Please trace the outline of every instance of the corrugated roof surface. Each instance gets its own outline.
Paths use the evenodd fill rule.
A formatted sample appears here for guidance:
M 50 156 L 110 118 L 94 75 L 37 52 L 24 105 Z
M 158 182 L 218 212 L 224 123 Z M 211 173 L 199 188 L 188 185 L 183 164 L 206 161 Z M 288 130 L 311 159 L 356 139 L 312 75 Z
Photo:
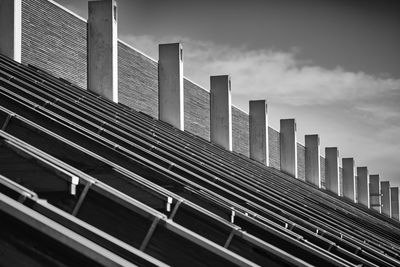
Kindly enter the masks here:
M 160 121 L 70 85 L 30 66 L 22 65 L 0 56 L 0 194 L 2 225 L 8 232 L 0 235 L 0 247 L 11 256 L 1 259 L 7 264 L 30 263 L 34 266 L 49 265 L 53 262 L 68 265 L 117 265 L 126 266 L 128 262 L 143 266 L 167 265 L 182 266 L 257 266 L 353 266 L 363 264 L 367 266 L 400 266 L 400 224 L 378 213 L 354 204 L 288 176 L 275 169 L 261 165 L 242 156 L 225 150 L 189 133 L 180 131 Z

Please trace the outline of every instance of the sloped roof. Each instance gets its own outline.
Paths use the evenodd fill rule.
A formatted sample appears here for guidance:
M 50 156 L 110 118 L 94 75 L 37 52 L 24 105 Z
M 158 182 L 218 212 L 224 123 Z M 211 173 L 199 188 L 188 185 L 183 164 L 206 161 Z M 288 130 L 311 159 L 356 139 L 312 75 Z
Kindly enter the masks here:
M 1 234 L 0 245 L 24 259 L 41 263 L 43 258 L 71 265 L 65 251 L 77 261 L 109 266 L 116 265 L 126 266 L 126 262 L 144 266 L 165 265 L 184 266 L 257 266 L 352 266 L 362 264 L 369 266 L 400 266 L 400 224 L 380 214 L 344 200 L 238 154 L 227 151 L 187 132 L 183 132 L 153 118 L 124 106 L 110 102 L 92 93 L 73 86 L 31 66 L 22 65 L 0 56 L 0 197 L 2 217 L 9 219 L 7 235 Z M 36 220 L 34 228 L 39 229 L 35 237 L 17 235 L 22 228 L 32 230 L 28 220 Z M 58 245 L 36 249 L 36 237 L 48 240 Z M 23 240 L 11 248 L 5 244 L 19 238 Z M 59 230 L 59 235 L 53 235 L 42 227 Z M 14 264 L 16 259 L 9 257 L 6 263 Z M 66 242 L 77 237 L 74 244 Z M 21 209 L 25 212 L 23 217 L 19 216 Z

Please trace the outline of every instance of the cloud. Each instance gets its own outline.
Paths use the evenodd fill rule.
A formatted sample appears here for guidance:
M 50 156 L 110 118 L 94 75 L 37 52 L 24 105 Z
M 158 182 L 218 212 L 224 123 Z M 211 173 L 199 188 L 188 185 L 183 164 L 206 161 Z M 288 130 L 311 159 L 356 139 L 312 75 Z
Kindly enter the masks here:
M 369 171 L 381 173 L 382 177 L 400 177 L 399 164 L 400 143 L 398 138 L 400 129 L 400 79 L 369 74 L 362 72 L 351 72 L 340 66 L 333 69 L 324 68 L 310 61 L 299 60 L 300 48 L 294 48 L 289 51 L 279 51 L 271 49 L 251 50 L 246 47 L 236 47 L 179 37 L 159 39 L 152 36 L 123 36 L 122 39 L 147 54 L 157 59 L 158 43 L 182 42 L 184 47 L 184 68 L 185 76 L 208 89 L 210 75 L 228 74 L 232 76 L 232 102 L 244 110 L 248 110 L 248 101 L 254 99 L 268 99 L 273 115 L 270 121 L 276 128 L 280 118 L 295 117 L 299 125 L 298 140 L 303 140 L 302 135 L 314 130 L 321 135 L 321 145 L 338 146 L 343 155 L 355 157 L 358 163 L 372 167 Z M 400 180 L 392 180 L 394 185 L 400 185 Z
M 157 52 L 159 43 L 182 42 L 184 47 L 185 76 L 209 89 L 209 75 L 228 74 L 232 75 L 232 91 L 234 104 L 247 111 L 247 100 L 268 98 L 269 103 L 297 107 L 304 106 L 313 109 L 332 106 L 345 116 L 350 116 L 358 120 L 362 120 L 371 125 L 378 125 L 382 127 L 386 124 L 400 125 L 400 79 L 385 77 L 385 78 L 361 72 L 350 72 L 341 67 L 333 69 L 328 69 L 318 66 L 311 61 L 298 60 L 299 48 L 294 48 L 290 51 L 278 51 L 270 49 L 258 50 L 250 50 L 245 47 L 235 47 L 181 37 L 172 37 L 160 39 L 147 35 L 141 36 L 125 36 L 121 38 L 154 58 L 158 58 Z
M 267 49 L 261 50 L 249 50 L 245 47 L 234 47 L 180 37 L 173 37 L 162 39 L 155 39 L 153 36 L 126 36 L 127 41 L 157 59 L 157 44 L 180 41 L 184 44 L 185 75 L 208 88 L 210 75 L 223 74 L 232 74 L 232 86 L 233 94 L 242 96 L 268 98 L 275 103 L 282 103 L 296 106 L 303 105 L 316 105 L 334 104 L 341 101 L 350 102 L 361 101 L 366 102 L 382 95 L 391 94 L 400 90 L 400 79 L 383 78 L 361 72 L 349 72 L 340 67 L 333 69 L 326 69 L 298 59 L 297 56 L 299 49 L 294 48 L 290 51 L 279 51 Z M 398 92 L 396 98 L 400 100 Z

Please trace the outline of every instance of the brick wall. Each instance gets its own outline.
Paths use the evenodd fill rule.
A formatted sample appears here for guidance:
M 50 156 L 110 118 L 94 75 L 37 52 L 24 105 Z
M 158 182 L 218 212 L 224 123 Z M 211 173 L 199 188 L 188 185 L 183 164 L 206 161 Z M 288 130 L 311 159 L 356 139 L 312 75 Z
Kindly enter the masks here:
M 268 126 L 268 135 L 269 157 L 269 165 L 279 170 L 280 170 L 280 133 L 272 128 Z
M 22 63 L 31 64 L 44 70 L 57 77 L 61 77 L 82 88 L 86 88 L 87 57 L 86 38 L 86 21 L 46 0 L 22 0 Z M 143 112 L 158 119 L 158 86 L 157 63 L 119 40 L 118 45 L 118 73 L 119 99 L 121 103 Z M 210 100 L 209 93 L 185 78 L 184 81 L 185 129 L 205 139 L 210 141 L 210 115 L 209 104 Z M 232 133 L 233 151 L 249 156 L 249 115 L 232 106 Z M 280 139 L 279 132 L 269 127 L 269 144 L 270 166 L 280 170 Z M 298 143 L 298 169 L 299 179 L 305 180 L 304 161 L 304 147 Z M 321 178 L 324 184 L 325 178 L 325 161 L 321 156 Z
M 325 158 L 321 156 L 320 157 L 321 176 L 321 186 L 322 188 L 326 188 L 325 183 Z
M 184 102 L 185 130 L 192 133 L 197 135 L 209 141 L 210 139 L 210 95 L 207 91 L 188 80 L 184 78 Z
M 302 144 L 298 143 L 297 144 L 297 165 L 298 175 L 298 179 L 305 181 L 305 148 Z
M 145 56 L 123 43 L 118 42 L 118 73 L 119 101 L 124 104 L 139 111 L 141 111 L 153 117 L 158 118 L 158 63 Z
M 22 0 L 22 63 L 27 64 L 31 64 L 44 70 L 57 77 L 61 77 L 82 88 L 86 88 L 86 73 L 87 69 L 86 60 L 87 56 L 86 39 L 86 22 L 79 18 L 62 9 L 56 5 L 45 0 Z
M 57 77 L 61 77 L 85 89 L 87 85 L 86 75 L 87 71 L 87 54 L 86 37 L 87 27 L 85 21 L 54 4 L 45 0 L 22 0 L 22 63 L 31 64 L 44 70 Z M 158 119 L 158 86 L 157 63 L 122 42 L 118 42 L 118 73 L 119 101 L 123 104 L 152 116 Z M 190 132 L 209 140 L 210 132 L 209 93 L 191 82 L 185 79 L 184 83 L 185 121 L 185 128 Z M 244 155 L 249 156 L 248 115 L 236 108 L 232 108 L 233 132 L 233 150 Z
M 237 152 L 246 156 L 249 156 L 249 115 L 244 112 L 233 106 L 232 107 L 232 143 L 233 151 Z

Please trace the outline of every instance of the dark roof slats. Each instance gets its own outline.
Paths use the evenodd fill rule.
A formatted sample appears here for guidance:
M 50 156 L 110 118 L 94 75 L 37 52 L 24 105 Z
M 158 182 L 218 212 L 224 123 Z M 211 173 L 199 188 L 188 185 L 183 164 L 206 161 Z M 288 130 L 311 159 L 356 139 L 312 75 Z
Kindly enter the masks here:
M 34 211 L 1 193 L 0 194 L 0 209 L 1 219 L 0 223 L 2 230 L 0 237 L 0 242 L 3 254 L 1 261 L 4 264 L 19 266 L 27 265 L 34 266 L 52 265 L 61 263 L 65 266 L 75 266 L 80 265 L 89 266 L 137 266 L 94 243 L 46 217 Z
M 163 250 L 159 257 L 170 262 L 176 253 L 186 251 L 186 261 L 191 262 L 190 257 L 191 251 L 202 254 L 208 257 L 200 265 L 207 262 L 213 262 L 223 264 L 229 262 L 241 265 L 253 266 L 255 265 L 231 253 L 220 248 L 211 242 L 205 240 L 171 221 L 167 221 L 165 216 L 155 211 L 151 211 L 148 207 L 122 194 L 118 191 L 104 184 L 95 181 L 92 185 L 77 215 L 77 217 L 101 229 L 110 231 L 123 241 L 127 233 L 131 231 L 133 236 L 137 235 L 136 241 L 129 238 L 124 241 L 129 242 L 140 242 L 135 245 L 140 246 L 143 240 L 148 228 L 155 219 L 158 223 L 157 231 L 168 235 L 170 242 L 186 242 L 186 245 L 180 244 L 184 247 L 176 246 L 176 245 L 169 249 L 169 254 Z M 147 240 L 154 246 L 164 247 L 166 240 L 156 235 Z M 194 257 L 192 265 L 197 265 L 201 262 L 196 262 Z M 118 219 L 121 216 L 118 223 L 110 218 Z M 135 225 L 139 234 L 135 234 Z M 141 214 L 145 215 L 148 219 L 144 219 Z M 46 159 L 52 159 L 47 154 Z M 212 256 L 212 254 L 218 255 L 218 257 Z M 109 215 L 104 217 L 105 212 Z M 24 149 L 22 146 L 17 149 Z M 23 147 L 28 147 L 25 143 Z M 138 228 L 141 224 L 143 228 Z M 189 245 L 192 241 L 193 245 Z M 204 254 L 207 250 L 208 254 Z M 149 252 L 154 254 L 154 251 Z M 130 216 L 131 213 L 134 217 Z M 111 230 L 116 229 L 117 231 Z
M 138 113 L 103 100 L 88 92 L 78 92 L 46 75 L 38 84 L 28 79 L 40 80 L 35 73 L 31 73 L 28 68 L 21 66 L 11 66 L 15 63 L 2 62 L 15 73 L 15 77 L 2 76 L 12 81 L 3 80 L 3 85 L 15 87 L 12 83 L 17 82 L 21 85 L 20 79 L 26 80 L 21 84 L 26 88 L 30 88 L 48 99 L 41 99 L 21 88 L 20 92 L 25 98 L 15 95 L 10 97 L 26 103 L 26 97 L 36 102 L 28 105 L 53 116 L 53 120 L 73 119 L 78 123 L 74 128 L 81 131 L 80 139 L 86 130 L 97 131 L 101 128 L 106 129 L 99 131 L 108 138 L 97 138 L 97 141 L 108 146 L 114 142 L 122 142 L 115 148 L 130 160 L 142 157 L 140 165 L 147 161 L 152 166 L 159 170 L 161 166 L 168 169 L 164 174 L 173 179 L 177 179 L 176 174 L 185 176 L 190 175 L 199 178 L 196 183 L 188 183 L 193 187 L 203 181 L 202 185 L 210 189 L 212 201 L 220 201 L 231 204 L 233 203 L 218 196 L 222 195 L 246 207 L 237 206 L 237 212 L 262 214 L 261 218 L 269 214 L 271 219 L 283 218 L 277 222 L 311 240 L 314 239 L 313 244 L 323 248 L 327 243 L 329 251 L 332 244 L 334 253 L 352 261 L 360 260 L 359 255 L 378 263 L 397 264 L 393 258 L 398 258 L 398 250 L 397 239 L 390 236 L 396 228 L 396 224 L 389 220 L 384 223 L 380 220 L 373 219 L 373 223 L 365 224 L 367 218 L 373 218 L 365 211 L 324 194 L 308 185 L 290 178 L 277 171 L 259 165 L 233 153 L 229 153 L 187 133 L 180 132 L 160 122 Z M 104 109 L 114 115 L 115 121 L 106 113 L 93 109 L 96 102 L 104 103 Z M 80 117 L 74 115 L 74 105 L 85 108 L 92 113 L 81 113 Z M 215 180 L 211 184 L 198 175 L 224 178 Z M 218 164 L 207 159 L 198 160 L 208 152 Z M 56 91 L 56 87 L 65 87 L 66 96 Z M 335 242 L 331 244 L 320 237 L 314 237 L 315 233 Z M 82 95 L 76 103 L 70 101 L 80 93 Z M 128 131 L 129 135 L 124 135 L 122 131 L 118 131 L 118 127 Z M 141 143 L 141 147 L 136 146 L 130 139 Z M 140 149 L 150 146 L 151 153 Z M 56 113 L 52 114 L 47 110 L 52 107 Z M 342 244 L 343 248 L 337 247 L 335 243 Z M 104 120 L 102 128 L 100 117 Z M 49 99 L 56 103 L 51 105 Z M 378 218 L 382 216 L 371 213 Z M 153 152 L 157 152 L 159 156 L 155 156 Z M 226 186 L 230 191 L 223 190 Z M 257 183 L 257 188 L 251 184 Z M 146 158 L 151 159 L 152 165 Z M 328 220 L 333 216 L 335 220 Z M 5 117 L 4 124 L 8 123 Z M 246 195 L 247 199 L 240 196 Z M 85 124 L 85 130 L 81 128 Z M 96 139 L 94 135 L 88 135 Z M 179 157 L 185 158 L 179 161 Z M 52 90 L 50 85 L 55 86 Z M 389 257 L 383 254 L 388 253 Z
M 14 109 L 14 112 L 22 113 L 26 116 L 30 116 L 30 118 L 36 120 L 39 118 L 39 114 L 33 115 L 32 111 L 24 112 L 25 109 L 30 107 L 22 103 L 20 101 L 27 103 L 31 106 L 35 108 L 35 110 L 42 109 L 35 104 L 31 102 L 21 98 L 14 94 L 14 97 L 21 99 L 19 101 L 15 99 L 13 105 L 17 104 L 18 108 Z M 54 123 L 55 121 L 54 119 L 48 120 L 50 119 L 45 116 L 40 119 L 42 124 L 44 122 L 43 120 L 47 121 L 46 126 L 69 138 L 69 139 L 73 138 L 71 132 L 68 133 L 69 129 L 72 124 L 70 123 L 63 129 L 60 128 L 60 125 L 50 127 L 50 123 Z M 72 139 L 87 146 L 87 142 L 93 142 L 89 139 L 83 140 L 86 133 L 85 131 L 81 131 L 81 135 L 79 137 L 75 137 Z M 348 264 L 340 258 L 336 257 L 332 254 L 331 256 L 320 254 L 320 257 L 324 257 L 330 261 L 342 262 L 342 264 Z M 105 156 L 109 155 L 103 151 L 99 150 L 99 148 L 91 146 L 90 149 Z M 321 239 L 319 236 L 315 236 L 310 232 L 308 232 L 309 237 L 314 238 Z M 113 149 L 107 153 L 113 153 L 116 147 L 112 145 L 108 147 Z M 131 165 L 131 161 L 125 164 L 125 168 Z M 19 130 L 15 130 L 13 134 L 17 134 Z M 220 187 L 220 189 L 226 191 L 226 189 Z M 329 251 L 326 251 L 325 254 L 330 254 Z M 189 182 L 195 186 L 197 185 L 192 182 Z M 302 229 L 301 226 L 298 226 L 298 229 Z M 3 102 L 3 105 L 6 105 L 6 102 Z M 11 96 L 10 101 L 14 98 Z M 264 211 L 269 212 L 266 208 Z M 238 194 L 237 197 L 241 198 Z M 7 90 L 3 90 L 4 93 Z M 60 119 L 58 123 L 61 123 Z M 4 96 L 3 100 L 6 98 Z M 9 128 L 7 126 L 6 130 Z M 13 95 L 13 93 L 10 94 Z M 15 106 L 12 107 L 15 108 Z M 303 256 L 306 257 L 306 255 Z

